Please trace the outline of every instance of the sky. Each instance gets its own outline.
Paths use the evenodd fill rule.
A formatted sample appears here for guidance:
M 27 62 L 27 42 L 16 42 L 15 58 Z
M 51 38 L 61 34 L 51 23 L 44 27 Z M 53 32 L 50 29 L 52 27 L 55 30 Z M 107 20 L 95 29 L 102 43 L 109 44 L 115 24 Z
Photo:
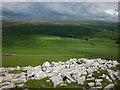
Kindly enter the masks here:
M 76 2 L 3 2 L 2 5 L 2 16 L 0 16 L 4 20 L 20 20 L 37 19 L 65 19 L 82 20 L 91 20 L 108 21 L 117 22 L 118 20 L 118 3 L 116 2 L 97 2 L 78 2 L 74 3 Z

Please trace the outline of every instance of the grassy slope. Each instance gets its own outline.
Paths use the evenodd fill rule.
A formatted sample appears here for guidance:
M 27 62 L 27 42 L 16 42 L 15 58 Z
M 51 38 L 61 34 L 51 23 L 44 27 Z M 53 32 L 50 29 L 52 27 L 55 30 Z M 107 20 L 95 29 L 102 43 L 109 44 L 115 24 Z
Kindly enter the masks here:
M 31 65 L 29 66 L 36 66 L 41 65 L 46 61 L 52 62 L 53 61 L 58 62 L 59 61 L 63 61 L 64 62 L 70 59 L 71 58 L 87 58 L 91 59 L 93 57 L 79 56 L 3 56 L 3 63 L 2 63 L 4 67 L 14 67 L 19 66 L 23 67 Z
M 84 56 L 5 56 L 3 55 L 3 66 L 6 67 L 14 67 L 18 65 L 20 66 L 24 66 L 33 65 L 31 66 L 41 65 L 46 61 L 52 62 L 53 61 L 66 61 L 70 59 L 71 58 L 90 58 L 83 55 L 87 55 L 99 56 L 118 60 L 118 46 L 113 39 L 116 39 L 117 37 L 116 25 L 112 23 L 99 22 L 93 21 L 81 21 L 83 22 L 77 21 L 58 21 L 60 22 L 53 20 L 54 21 L 48 20 L 47 22 L 45 21 L 35 21 L 31 20 L 33 21 L 5 21 L 3 24 L 3 54 L 10 53 L 13 54 L 13 53 L 20 54 L 32 54 L 37 55 L 35 54 L 50 55 L 82 55 Z M 27 88 L 40 88 L 38 87 L 45 88 L 49 88 L 53 87 L 53 83 L 51 82 L 47 83 L 46 80 L 49 78 L 46 78 L 42 80 L 30 80 L 26 82 L 24 87 Z M 83 85 L 79 85 L 75 83 L 68 84 L 65 88 L 74 88 L 78 87 L 80 88 L 84 87 L 86 88 L 88 87 L 87 83 L 90 81 L 86 81 Z M 84 39 L 90 37 L 89 41 L 85 41 Z M 65 33 L 67 32 L 78 32 L 73 34 L 69 33 Z M 56 29 L 59 34 L 54 33 Z M 68 37 L 59 37 L 62 35 L 66 36 Z M 106 82 L 102 84 L 110 84 Z M 78 40 L 78 36 L 82 36 L 79 38 Z M 72 36 L 73 38 L 68 38 Z M 81 26 L 77 26 L 75 25 L 80 25 Z M 52 34 L 49 33 L 53 32 L 52 33 Z M 77 38 L 74 37 L 77 36 Z
M 71 21 L 67 22 L 69 21 L 63 22 L 61 22 L 57 23 L 59 22 L 43 21 L 33 21 L 35 20 L 31 21 L 13 21 L 9 20 L 11 21 L 4 21 L 3 24 L 3 35 L 5 32 L 5 36 L 7 33 L 7 36 L 19 36 L 24 35 L 22 36 L 37 34 L 41 34 L 57 36 L 68 37 L 78 38 L 95 37 L 102 37 L 112 39 L 116 39 L 117 37 L 117 23 L 103 22 L 93 21 L 89 22 L 91 21 L 83 21 L 76 23 L 72 21 L 70 22 L 72 23 L 68 23 Z
M 100 22 L 95 24 L 95 22 L 90 23 L 90 20 L 86 25 L 86 22 L 79 22 L 80 25 L 75 25 L 77 24 L 72 22 L 73 25 L 66 23 L 61 23 L 57 24 L 54 22 L 33 21 L 4 21 L 3 24 L 3 54 L 21 54 L 44 55 L 88 55 L 99 56 L 107 58 L 114 59 L 118 60 L 118 46 L 119 45 L 115 44 L 115 40 L 111 40 L 117 38 L 117 32 L 115 28 L 115 24 L 113 22 L 113 29 L 115 29 L 114 31 L 113 31 L 109 29 L 110 28 L 106 29 L 108 24 L 109 26 L 111 23 Z M 16 56 L 3 56 L 3 66 L 10 66 L 23 65 L 21 66 L 30 65 L 37 65 L 37 63 L 39 63 L 41 64 L 43 61 L 48 60 L 48 57 L 44 57 L 45 58 L 40 60 L 41 57 L 30 57 L 24 56 L 20 57 Z M 52 57 L 48 56 L 52 59 L 50 61 L 55 60 L 53 61 L 60 60 L 64 57 L 57 57 L 55 58 L 51 56 Z M 100 28 L 97 26 L 101 23 L 102 24 L 104 24 L 105 28 Z M 73 37 L 77 36 L 82 38 L 69 38 L 70 36 Z M 89 41 L 85 41 L 84 39 L 86 38 L 90 38 Z M 67 36 L 69 37 L 60 37 L 61 35 Z M 68 58 L 67 56 L 63 58 L 65 59 L 69 59 L 70 57 Z M 39 61 L 37 62 L 33 62 L 33 60 Z M 30 63 L 27 64 L 28 60 Z M 18 60 L 18 62 L 15 61 Z M 94 25 L 95 27 L 92 26 Z M 78 31 L 77 33 L 75 32 Z M 57 36 L 56 34 L 57 32 Z
M 52 55 L 88 55 L 99 56 L 109 58 L 116 59 L 117 61 L 118 49 L 117 51 L 117 46 L 114 41 L 110 40 L 90 39 L 92 40 L 88 41 L 83 41 L 78 39 L 74 39 L 66 38 L 67 39 L 63 41 L 61 40 L 55 40 L 55 37 L 54 40 L 48 40 L 48 38 L 51 39 L 54 37 L 43 37 L 44 36 L 40 37 L 43 39 L 44 38 L 44 40 L 40 43 L 38 39 L 38 43 L 36 40 L 36 44 L 30 45 L 24 40 L 24 42 L 19 42 L 13 46 L 5 47 L 3 48 L 3 52 L 9 53 L 26 54 L 31 54 Z M 52 61 L 66 61 L 70 58 L 76 57 L 76 56 L 71 57 L 67 56 L 47 56 L 49 57 L 43 56 L 30 56 L 3 56 L 3 66 L 14 66 L 21 65 L 19 66 L 37 65 L 41 64 L 46 61 L 46 60 L 51 62 Z M 27 40 L 28 42 L 30 41 L 28 40 Z M 80 56 L 78 57 L 79 59 L 80 57 Z

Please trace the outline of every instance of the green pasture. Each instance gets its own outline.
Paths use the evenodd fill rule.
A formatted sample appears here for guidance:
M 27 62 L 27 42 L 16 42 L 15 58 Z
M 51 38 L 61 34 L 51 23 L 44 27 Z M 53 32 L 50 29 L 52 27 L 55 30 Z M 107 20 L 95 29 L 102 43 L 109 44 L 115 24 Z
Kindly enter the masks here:
M 16 38 L 9 40 L 11 41 L 7 40 L 11 38 L 6 38 L 7 41 L 8 41 L 7 43 L 13 44 L 11 45 L 3 45 L 3 54 L 14 54 L 31 55 L 54 55 L 52 56 L 9 56 L 3 55 L 3 65 L 4 67 L 15 66 L 19 65 L 20 66 L 32 65 L 33 66 L 41 64 L 46 61 L 66 61 L 70 59 L 71 58 L 79 58 L 83 57 L 85 58 L 87 57 L 83 55 L 94 56 L 98 56 L 106 58 L 118 60 L 118 45 L 114 43 L 116 42 L 113 40 L 104 39 L 98 38 L 93 38 L 88 41 L 83 40 L 79 39 L 58 37 L 54 36 L 39 36 L 39 35 L 31 37 L 31 39 L 26 38 L 24 39 L 18 40 L 18 42 Z M 72 56 L 53 56 L 55 55 L 74 55 Z M 75 55 L 82 55 L 80 56 L 73 56 Z M 16 43 L 15 41 L 14 43 L 15 39 L 16 41 Z
M 2 59 L 3 58 L 2 66 L 3 65 L 5 67 L 14 67 L 19 66 L 23 67 L 31 65 L 29 66 L 36 66 L 41 65 L 46 61 L 52 62 L 53 61 L 58 62 L 59 61 L 63 61 L 64 62 L 70 59 L 71 58 L 86 58 L 93 59 L 91 57 L 79 56 L 8 56 L 10 55 L 6 56 L 3 55 Z
M 2 31 L 2 66 L 5 67 L 14 67 L 18 66 L 22 67 L 27 66 L 33 66 L 42 65 L 45 61 L 49 61 L 50 62 L 54 61 L 56 62 L 61 61 L 65 62 L 71 58 L 86 58 L 91 59 L 99 57 L 117 60 L 119 61 L 118 56 L 118 45 L 116 42 L 118 39 L 117 23 L 108 22 L 96 21 L 80 21 L 74 20 L 76 21 L 70 20 L 66 21 L 62 20 L 35 20 L 21 21 L 9 20 L 5 20 L 3 21 L 2 22 L 3 26 Z M 30 80 L 26 82 L 24 88 L 53 88 L 53 84 L 50 80 L 50 82 L 46 82 L 47 78 L 40 80 Z M 57 88 L 88 88 L 90 87 L 86 84 L 91 81 L 85 81 L 84 85 L 79 85 L 75 83 L 67 84 L 67 86 L 60 87 L 58 84 Z M 19 54 L 24 56 L 8 55 L 4 55 L 6 54 Z M 105 81 L 101 83 L 105 86 L 106 84 L 110 84 L 109 83 Z M 19 73 L 22 71 L 13 71 L 9 73 Z M 119 88 L 118 84 L 116 84 L 114 81 L 116 89 L 117 88 Z M 44 55 L 42 56 L 28 56 L 30 55 Z M 94 73 L 98 76 L 100 74 Z M 116 66 L 115 68 L 111 68 L 116 70 Z M 51 55 L 49 56 L 44 56 L 46 55 Z M 95 57 L 90 57 L 92 56 L 97 56 Z M 104 73 L 106 72 L 102 72 L 100 73 Z M 15 89 L 18 88 L 17 86 Z M 118 80 L 116 82 L 118 83 Z M 69 56 L 64 56 L 67 55 Z
M 94 21 L 69 21 L 71 20 L 66 21 L 58 20 L 59 21 L 53 20 L 33 20 L 25 21 L 5 20 L 7 21 L 3 21 L 2 40 L 2 54 L 12 54 L 33 55 L 80 55 L 79 57 L 94 56 L 118 60 L 118 44 L 116 44 L 117 32 L 117 24 L 115 23 L 106 22 Z M 47 56 L 42 57 L 34 56 L 9 56 L 3 55 L 3 60 L 2 58 L 3 66 L 7 67 L 10 66 L 14 66 L 21 65 L 19 66 L 31 65 L 35 66 L 36 65 L 42 64 L 45 60 L 52 61 L 58 61 L 60 60 L 65 61 L 73 57 L 78 58 L 74 56 L 69 57 L 67 56 L 55 56 L 57 57 L 51 56 L 47 57 Z

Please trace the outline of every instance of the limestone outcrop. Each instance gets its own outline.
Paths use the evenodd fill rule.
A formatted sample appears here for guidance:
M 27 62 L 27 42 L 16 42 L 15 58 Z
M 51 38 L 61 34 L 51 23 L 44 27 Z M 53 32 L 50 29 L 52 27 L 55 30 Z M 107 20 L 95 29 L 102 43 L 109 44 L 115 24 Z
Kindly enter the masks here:
M 102 60 L 101 58 L 95 59 L 91 59 L 91 60 L 83 58 L 78 59 L 74 58 L 64 62 L 61 61 L 57 62 L 44 62 L 42 66 L 40 65 L 35 67 L 31 66 L 22 67 L 18 66 L 14 68 L 13 67 L 5 68 L 4 67 L 0 68 L 0 73 L 1 75 L 4 74 L 4 76 L 1 76 L 0 79 L 0 83 L 1 89 L 4 88 L 11 88 L 15 87 L 15 83 L 20 83 L 25 82 L 30 79 L 42 79 L 48 77 L 53 82 L 53 86 L 56 87 L 58 85 L 63 86 L 67 86 L 64 82 L 70 83 L 85 84 L 83 83 L 87 80 L 93 80 L 96 82 L 90 82 L 89 81 L 88 86 L 92 87 L 96 85 L 100 87 L 102 87 L 102 83 L 101 82 L 105 79 L 111 83 L 112 82 L 117 79 L 120 80 L 120 76 L 119 76 L 120 71 L 118 69 L 117 71 L 111 70 L 108 68 L 115 67 L 119 64 L 117 61 L 111 60 Z M 96 70 L 99 74 L 100 73 L 99 70 L 105 70 L 109 72 L 109 76 L 104 74 L 100 75 L 98 79 L 94 78 L 94 73 Z M 23 72 L 15 74 L 12 74 L 8 72 L 13 70 L 25 70 L 28 72 Z M 22 84 L 17 85 L 20 87 L 25 86 Z M 111 87 L 115 85 L 111 85 L 111 84 L 108 86 L 105 87 Z M 49 81 L 48 79 L 47 82 Z

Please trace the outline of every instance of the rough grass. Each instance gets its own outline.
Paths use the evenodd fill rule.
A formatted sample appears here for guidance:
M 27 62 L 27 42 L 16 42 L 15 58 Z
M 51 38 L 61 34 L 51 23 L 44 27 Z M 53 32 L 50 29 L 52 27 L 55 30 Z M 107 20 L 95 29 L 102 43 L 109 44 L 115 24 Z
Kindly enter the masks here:
M 114 86 L 115 90 L 117 90 L 120 86 L 119 87 L 120 81 L 120 80 L 117 79 L 112 82 L 108 82 L 108 81 L 103 79 L 102 83 L 101 81 L 103 88 L 108 85 L 110 84 L 114 84 Z M 96 70 L 93 74 L 93 77 L 95 77 L 95 79 L 98 79 L 100 75 L 101 76 L 103 74 L 104 74 L 110 77 L 109 73 L 105 70 L 97 70 L 101 73 L 97 73 L 97 72 Z M 113 70 L 114 69 L 111 68 L 116 68 L 114 70 L 116 71 L 117 70 L 119 70 L 115 67 L 114 67 L 110 68 L 111 69 Z M 116 77 L 115 76 L 115 78 L 116 78 Z
M 79 89 L 86 88 L 91 88 L 88 86 L 88 82 L 86 81 L 85 80 L 84 84 L 71 83 L 66 83 L 66 82 L 64 83 L 68 85 L 66 86 L 59 86 L 59 85 L 55 88 L 81 88 Z
M 94 72 L 93 75 L 95 78 L 99 78 L 99 76 L 101 76 L 103 74 L 107 75 L 108 77 L 109 75 L 108 71 L 104 70 L 97 70 L 101 73 L 97 73 L 97 71 Z
M 63 61 L 64 62 L 70 59 L 71 58 L 78 58 L 76 59 L 81 58 L 85 58 L 92 59 L 92 57 L 80 56 L 12 56 L 8 55 L 10 56 L 3 55 L 2 66 L 5 67 L 13 67 L 20 66 L 21 67 L 30 66 L 28 65 L 32 66 L 36 66 L 41 65 L 46 61 L 52 62 L 53 61 L 58 62 L 59 61 Z
M 48 82 L 45 81 L 49 79 L 50 78 L 43 78 L 45 79 L 37 80 L 28 80 L 25 84 L 24 88 L 53 88 L 53 84 L 52 81 Z
M 8 71 L 8 73 L 13 74 L 21 73 L 24 72 L 28 72 L 25 70 L 11 70 L 13 71 Z
M 68 83 L 64 82 L 64 84 L 67 84 L 67 86 L 63 86 L 57 85 L 58 86 L 54 87 L 52 81 L 51 80 L 48 82 L 45 81 L 50 79 L 48 78 L 43 78 L 45 79 L 37 80 L 32 80 L 32 79 L 27 81 L 27 82 L 24 83 L 24 87 L 21 88 L 81 88 L 81 89 L 84 88 L 91 88 L 88 86 L 88 82 L 86 80 L 83 85 L 75 83 Z M 20 87 L 16 87 L 14 88 L 18 88 Z
M 8 85 L 10 84 L 3 84 L 5 85 L 0 85 L 0 88 L 4 86 Z
M 106 80 L 104 80 L 100 83 L 102 83 L 103 88 L 109 84 L 111 83 Z
M 120 70 L 120 64 L 115 67 L 111 67 L 110 69 L 115 71 Z
M 4 75 L 6 74 L 1 74 L 0 72 L 0 77 L 6 76 Z

